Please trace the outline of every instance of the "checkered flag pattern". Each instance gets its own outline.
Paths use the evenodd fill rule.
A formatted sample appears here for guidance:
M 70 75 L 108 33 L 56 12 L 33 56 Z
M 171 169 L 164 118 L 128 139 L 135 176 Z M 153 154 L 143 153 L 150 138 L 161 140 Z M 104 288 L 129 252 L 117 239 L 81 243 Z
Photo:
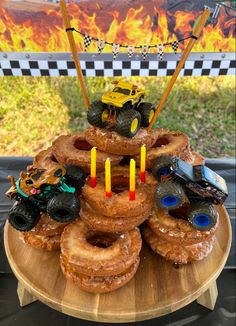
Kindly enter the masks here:
M 159 55 L 159 59 L 162 60 L 163 58 L 165 47 L 163 44 L 158 44 L 157 47 L 157 51 Z
M 128 46 L 128 57 L 131 59 L 135 51 L 135 50 L 134 46 Z
M 97 44 L 98 50 L 98 54 L 101 54 L 102 50 L 104 49 L 105 45 L 106 44 L 104 40 L 98 39 Z
M 91 43 L 92 39 L 92 37 L 88 35 L 84 35 L 84 42 L 85 50 L 88 48 Z
M 177 52 L 177 50 L 179 46 L 179 42 L 177 41 L 175 41 L 171 43 L 171 46 L 174 51 L 175 55 Z
M 179 58 L 173 53 L 167 53 L 162 61 L 156 59 L 156 54 L 149 53 L 145 62 L 142 58 L 141 54 L 136 54 L 135 59 L 130 60 L 126 53 L 120 53 L 117 60 L 113 60 L 112 55 L 103 53 L 101 55 L 95 54 L 85 53 L 79 55 L 83 75 L 93 77 L 100 76 L 113 77 L 122 76 L 126 77 L 133 76 L 171 76 L 174 72 L 178 63 Z M 33 56 L 32 54 L 30 59 L 26 59 L 24 54 L 24 59 L 18 59 L 23 57 L 22 52 L 15 57 L 11 54 L 7 59 L 0 55 L 0 76 L 76 76 L 76 71 L 74 63 L 70 55 L 58 55 L 54 54 L 55 59 L 48 59 L 49 54 L 45 54 L 40 58 L 39 54 Z M 201 59 L 200 55 L 190 54 L 189 58 L 181 71 L 180 76 L 208 76 L 231 75 L 235 75 L 236 71 L 236 64 L 235 55 L 226 55 L 225 59 L 221 58 L 222 54 L 215 55 L 215 59 L 205 54 L 205 58 Z M 139 55 L 139 59 L 136 58 Z
M 148 52 L 149 46 L 145 45 L 142 46 L 142 51 L 141 49 L 143 60 L 147 60 L 146 59 Z
M 119 51 L 120 45 L 118 44 L 113 43 L 112 47 L 113 59 L 116 59 L 119 53 Z

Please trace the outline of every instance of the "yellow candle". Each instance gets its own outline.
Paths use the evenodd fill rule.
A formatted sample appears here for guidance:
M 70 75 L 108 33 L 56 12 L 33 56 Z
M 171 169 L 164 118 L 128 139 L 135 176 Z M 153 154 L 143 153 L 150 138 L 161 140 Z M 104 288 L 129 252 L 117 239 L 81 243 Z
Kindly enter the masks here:
M 111 165 L 110 160 L 108 157 L 105 162 L 105 187 L 106 195 L 107 197 L 111 197 L 111 169 Z
M 91 150 L 91 155 L 90 172 L 90 182 L 92 188 L 93 186 L 93 189 L 96 185 L 96 147 L 93 147 Z
M 146 146 L 144 145 L 141 146 L 140 161 L 141 159 L 140 166 L 140 178 L 142 182 L 145 182 L 145 178 L 146 164 Z
M 134 159 L 131 159 L 130 162 L 130 187 L 129 192 L 130 196 L 130 200 L 134 200 L 135 198 L 135 173 L 136 163 Z

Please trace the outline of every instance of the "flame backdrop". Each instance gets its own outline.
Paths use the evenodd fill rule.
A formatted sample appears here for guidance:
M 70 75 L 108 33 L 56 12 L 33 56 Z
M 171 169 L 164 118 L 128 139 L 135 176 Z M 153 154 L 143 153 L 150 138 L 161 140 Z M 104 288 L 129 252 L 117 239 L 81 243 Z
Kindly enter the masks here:
M 102 38 L 109 42 L 114 42 L 126 45 L 155 44 L 173 41 L 187 36 L 191 33 L 195 20 L 199 15 L 204 4 L 214 7 L 214 1 L 180 1 L 166 0 L 162 1 L 152 0 L 118 0 L 114 1 L 108 0 L 91 0 L 68 4 L 67 8 L 73 27 L 96 38 Z M 63 24 L 59 4 L 36 0 L 28 1 L 0 1 L 0 51 L 27 52 L 70 52 L 69 46 Z M 235 52 L 235 23 L 234 12 L 229 12 L 222 8 L 216 26 L 208 23 L 199 41 L 194 47 L 193 52 L 220 52 Z M 84 52 L 83 37 L 75 32 L 75 38 L 78 51 Z M 97 47 L 94 41 L 87 50 L 91 52 L 97 52 Z M 111 52 L 111 46 L 106 46 L 103 52 Z M 167 52 L 174 52 L 169 46 Z M 180 49 L 185 46 L 181 42 Z

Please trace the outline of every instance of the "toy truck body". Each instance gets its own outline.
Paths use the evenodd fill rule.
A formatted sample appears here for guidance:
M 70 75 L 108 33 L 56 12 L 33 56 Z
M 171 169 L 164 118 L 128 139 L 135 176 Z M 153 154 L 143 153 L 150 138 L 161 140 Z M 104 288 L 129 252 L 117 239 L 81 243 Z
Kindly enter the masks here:
M 138 104 L 145 95 L 145 91 L 143 89 L 139 89 L 134 85 L 127 82 L 118 82 L 111 92 L 106 92 L 102 97 L 102 103 L 106 104 L 107 105 L 112 109 L 125 109 L 127 105 L 128 106 L 134 106 Z
M 189 222 L 196 228 L 203 230 L 208 230 L 216 224 L 218 215 L 212 204 L 223 204 L 228 195 L 226 183 L 224 179 L 216 173 L 204 165 L 196 166 L 189 164 L 176 157 L 162 156 L 153 161 L 152 171 L 157 180 L 161 181 L 159 185 L 157 185 L 155 192 L 155 198 L 157 206 L 165 209 L 172 210 L 179 208 L 188 200 L 190 207 L 188 217 Z
M 102 96 L 101 101 L 96 101 L 91 103 L 88 109 L 87 115 L 87 119 L 90 124 L 97 127 L 104 128 L 110 125 L 121 135 L 130 138 L 134 137 L 141 127 L 147 127 L 154 116 L 155 110 L 154 106 L 150 103 L 140 101 L 145 97 L 145 92 L 143 89 L 139 89 L 136 85 L 126 82 L 118 81 L 120 82 L 113 82 L 115 85 L 111 92 L 107 92 Z
M 16 229 L 20 231 L 29 231 L 37 224 L 40 217 L 40 212 L 47 212 L 48 215 L 55 220 L 61 222 L 69 222 L 77 217 L 80 209 L 80 202 L 77 194 L 77 190 L 82 187 L 85 181 L 85 174 L 80 168 L 69 166 L 66 168 L 60 165 L 59 165 L 49 170 L 39 169 L 30 167 L 28 171 L 20 173 L 20 178 L 15 182 L 13 176 L 9 177 L 12 183 L 11 187 L 6 194 L 9 198 L 16 201 L 8 214 L 9 223 Z

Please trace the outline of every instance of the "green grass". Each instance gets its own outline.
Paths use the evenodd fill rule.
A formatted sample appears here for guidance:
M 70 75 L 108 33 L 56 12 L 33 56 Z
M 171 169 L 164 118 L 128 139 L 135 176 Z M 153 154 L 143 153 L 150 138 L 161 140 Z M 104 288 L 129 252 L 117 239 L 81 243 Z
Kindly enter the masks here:
M 40 150 L 49 146 L 53 140 L 60 134 L 71 133 L 84 129 L 87 125 L 83 100 L 76 78 L 65 77 L 53 78 L 43 77 L 39 78 L 21 77 L 2 77 L 0 85 L 0 156 L 19 156 L 34 155 Z M 235 77 L 184 77 L 178 79 L 163 110 L 160 114 L 156 125 L 174 130 L 180 130 L 189 135 L 192 147 L 207 157 L 235 156 Z M 134 78 L 129 80 L 145 88 L 147 93 L 146 100 L 157 104 L 165 88 L 169 82 L 169 78 Z M 111 78 L 87 78 L 86 82 L 88 86 L 90 100 L 99 99 L 105 90 L 109 89 Z

